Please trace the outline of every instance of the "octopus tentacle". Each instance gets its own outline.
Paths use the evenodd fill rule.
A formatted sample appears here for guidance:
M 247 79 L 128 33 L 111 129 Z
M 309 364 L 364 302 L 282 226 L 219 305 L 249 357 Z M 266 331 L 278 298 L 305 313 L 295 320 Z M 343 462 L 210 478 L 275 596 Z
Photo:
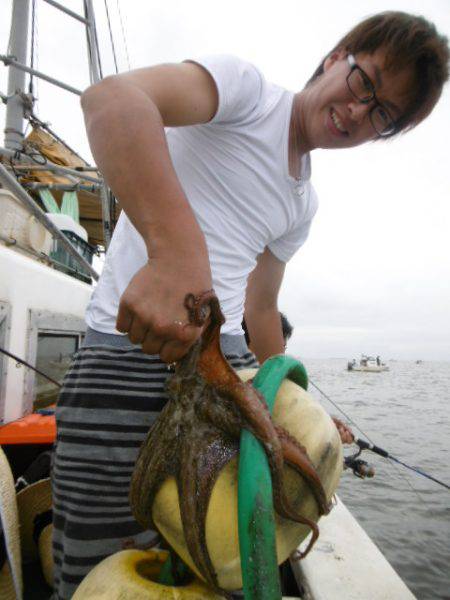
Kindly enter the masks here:
M 165 431 L 165 419 L 159 418 L 150 429 L 146 439 L 142 445 L 136 462 L 131 482 L 129 497 L 133 515 L 137 522 L 146 528 L 152 526 L 152 520 L 151 509 L 154 497 L 176 461 L 176 431 Z M 175 408 L 168 403 L 161 414 L 167 418 L 171 417 Z M 163 432 L 167 441 L 164 446 L 159 443 Z
M 204 392 L 204 397 L 207 401 L 195 407 L 196 413 L 200 419 L 210 423 L 221 432 L 234 439 L 235 441 L 239 439 L 243 424 L 241 417 L 237 408 L 234 404 L 224 397 L 225 408 L 221 403 L 217 402 L 217 394 L 214 393 L 215 390 L 208 385 Z
M 180 504 L 180 512 L 184 530 L 190 533 L 186 538 L 188 549 L 195 564 L 207 581 L 215 590 L 219 591 L 217 576 L 208 552 L 205 527 L 210 495 L 218 473 L 237 451 L 219 435 L 215 432 L 206 431 L 206 427 L 201 427 L 196 431 L 195 438 L 189 436 L 189 441 L 183 445 L 178 477 L 178 481 Z M 208 444 L 209 450 L 207 457 L 201 452 L 205 444 Z
M 331 508 L 327 500 L 325 492 L 320 479 L 314 466 L 309 457 L 305 448 L 283 428 L 279 426 L 275 426 L 279 438 L 281 442 L 284 460 L 297 472 L 305 479 L 316 500 L 320 515 L 328 514 Z
M 306 525 L 311 529 L 312 536 L 305 551 L 303 552 L 298 551 L 298 558 L 304 558 L 309 553 L 316 541 L 319 535 L 319 530 L 317 524 L 307 517 L 300 515 L 297 511 L 293 510 L 290 503 L 286 497 L 284 487 L 282 487 L 276 482 L 274 477 L 274 506 L 276 511 L 280 516 L 298 523 Z
M 180 513 L 184 530 L 187 534 L 186 541 L 188 549 L 193 561 L 208 583 L 216 588 L 217 583 L 217 577 L 208 553 L 206 549 L 205 522 L 204 497 L 202 502 L 199 492 L 201 485 L 198 476 L 199 447 L 192 441 L 182 449 L 183 453 L 180 463 L 180 471 L 177 478 L 179 493 Z
M 223 324 L 225 320 L 221 312 L 218 300 L 213 289 L 210 289 L 197 296 L 193 294 L 187 294 L 184 300 L 184 306 L 188 312 L 189 322 L 200 327 L 203 326 L 211 311 L 211 306 L 213 311 L 213 324 L 219 323 L 219 327 Z
M 283 472 L 284 461 L 283 456 L 282 444 L 274 425 L 264 400 L 255 389 L 240 382 L 222 389 L 232 397 L 239 407 L 243 420 L 243 426 L 253 433 L 264 446 L 268 459 L 273 481 L 274 500 L 282 516 L 301 522 L 302 517 L 293 509 L 284 489 Z

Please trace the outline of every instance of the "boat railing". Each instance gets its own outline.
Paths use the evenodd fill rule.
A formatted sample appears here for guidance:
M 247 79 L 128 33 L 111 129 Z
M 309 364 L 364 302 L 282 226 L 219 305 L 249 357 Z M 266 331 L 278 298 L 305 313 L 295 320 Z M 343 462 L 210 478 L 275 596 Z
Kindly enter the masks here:
M 0 182 L 20 200 L 27 210 L 32 215 L 51 233 L 52 237 L 58 240 L 62 246 L 83 268 L 86 271 L 91 275 L 93 279 L 98 280 L 98 274 L 84 257 L 78 251 L 71 243 L 61 230 L 49 219 L 47 215 L 14 177 L 8 171 L 4 165 L 0 163 Z

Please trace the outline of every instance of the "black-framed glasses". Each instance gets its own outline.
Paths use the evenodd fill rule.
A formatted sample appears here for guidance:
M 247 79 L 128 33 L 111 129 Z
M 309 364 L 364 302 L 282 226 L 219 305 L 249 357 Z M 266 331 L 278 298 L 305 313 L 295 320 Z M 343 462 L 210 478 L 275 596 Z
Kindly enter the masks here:
M 376 101 L 369 113 L 369 117 L 372 125 L 378 135 L 383 137 L 391 135 L 396 131 L 396 124 L 389 111 L 377 100 L 374 86 L 371 80 L 365 72 L 357 63 L 353 55 L 351 53 L 346 57 L 350 66 L 350 71 L 346 79 L 347 84 L 352 95 L 360 102 L 364 104 L 368 104 L 373 101 Z

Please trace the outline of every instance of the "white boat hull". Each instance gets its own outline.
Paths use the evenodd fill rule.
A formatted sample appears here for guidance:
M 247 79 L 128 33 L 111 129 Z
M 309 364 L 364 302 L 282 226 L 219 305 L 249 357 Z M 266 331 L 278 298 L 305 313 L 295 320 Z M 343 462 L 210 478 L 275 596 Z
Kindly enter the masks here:
M 375 365 L 373 366 L 354 366 L 348 369 L 349 371 L 368 372 L 380 372 L 389 371 L 389 367 L 388 367 L 384 365 L 380 365 L 380 366 Z
M 36 358 L 38 334 L 82 334 L 85 329 L 84 313 L 93 289 L 91 286 L 45 265 L 0 243 L 0 340 L 6 349 L 30 363 L 35 364 Z M 16 368 L 13 361 L 0 355 L 0 424 L 6 424 L 17 419 L 32 411 L 33 405 L 35 374 L 31 369 Z

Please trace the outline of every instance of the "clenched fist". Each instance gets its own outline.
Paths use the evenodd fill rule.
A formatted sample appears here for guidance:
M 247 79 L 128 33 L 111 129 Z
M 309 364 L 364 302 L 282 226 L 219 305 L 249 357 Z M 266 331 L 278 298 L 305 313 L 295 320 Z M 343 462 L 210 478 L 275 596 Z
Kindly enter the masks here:
M 170 363 L 180 360 L 200 336 L 203 328 L 190 323 L 184 301 L 187 293 L 200 294 L 211 288 L 211 278 L 209 264 L 197 264 L 192 260 L 178 257 L 153 258 L 135 274 L 121 298 L 116 324 L 117 331 L 127 334 L 132 343 L 142 345 L 143 352 L 150 354 L 158 354 L 163 362 Z

